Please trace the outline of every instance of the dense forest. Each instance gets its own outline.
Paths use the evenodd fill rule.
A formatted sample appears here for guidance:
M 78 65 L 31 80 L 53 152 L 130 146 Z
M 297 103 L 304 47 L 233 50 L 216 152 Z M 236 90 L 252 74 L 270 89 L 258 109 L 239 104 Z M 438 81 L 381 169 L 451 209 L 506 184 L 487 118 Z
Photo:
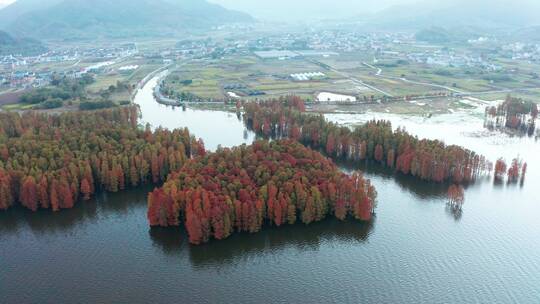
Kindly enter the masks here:
M 179 171 L 172 173 L 162 188 L 156 189 L 148 196 L 148 218 L 151 226 L 178 226 L 182 221 L 189 235 L 189 241 L 193 244 L 208 242 L 211 238 L 220 239 L 228 238 L 234 231 L 256 233 L 264 224 L 279 226 L 300 221 L 306 224 L 323 219 L 331 215 L 343 220 L 350 216 L 360 220 L 370 220 L 375 207 L 376 195 L 375 188 L 359 172 L 349 176 L 341 172 L 336 165 L 319 153 L 291 140 L 272 141 L 258 141 L 249 146 L 245 145 L 230 149 L 220 149 L 216 152 L 188 161 Z
M 204 146 L 201 141 L 194 138 L 187 129 L 170 131 L 161 129 L 151 131 L 149 127 L 143 129 L 138 127 L 138 107 L 124 107 L 91 112 L 68 112 L 58 115 L 47 115 L 34 112 L 16 113 L 0 113 L 0 209 L 6 209 L 17 203 L 35 212 L 38 208 L 57 210 L 73 207 L 78 200 L 87 200 L 97 191 L 106 191 L 115 192 L 131 186 L 163 182 L 169 173 L 180 168 L 186 160 L 193 156 L 205 154 Z
M 244 103 L 244 120 L 247 127 L 253 130 L 259 135 L 276 138 L 292 138 L 312 148 L 324 150 L 326 154 L 334 159 L 343 159 L 357 161 L 373 161 L 392 168 L 397 172 L 414 176 L 426 181 L 463 183 L 472 182 L 482 175 L 491 172 L 493 165 L 482 156 L 462 147 L 446 145 L 443 141 L 419 139 L 400 128 L 393 130 L 391 123 L 387 121 L 372 121 L 352 129 L 326 121 L 322 115 L 311 114 L 305 113 L 305 107 L 301 99 L 297 97 L 289 97 L 278 100 L 274 100 L 257 103 Z

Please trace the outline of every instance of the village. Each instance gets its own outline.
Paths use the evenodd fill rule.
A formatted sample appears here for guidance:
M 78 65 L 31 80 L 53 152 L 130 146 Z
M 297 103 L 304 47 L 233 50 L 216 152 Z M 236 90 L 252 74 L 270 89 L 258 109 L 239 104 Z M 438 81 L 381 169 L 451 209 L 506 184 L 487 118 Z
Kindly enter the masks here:
M 267 31 L 247 26 L 241 35 L 232 34 L 239 29 L 225 27 L 214 29 L 221 34 L 219 39 L 196 35 L 176 42 L 108 42 L 103 46 L 74 46 L 62 49 L 54 49 L 37 56 L 25 57 L 12 54 L 0 57 L 0 104 L 13 103 L 22 92 L 49 86 L 54 75 L 76 80 L 89 73 L 98 80 L 91 87 L 97 92 L 119 82 L 127 82 L 135 87 L 146 75 L 161 67 L 170 66 L 169 75 L 163 82 L 162 93 L 168 98 L 187 101 L 215 101 L 272 97 L 294 94 L 313 101 L 362 102 L 368 103 L 401 100 L 433 99 L 467 95 L 491 99 L 500 99 L 511 92 L 528 99 L 540 96 L 540 82 L 533 67 L 540 66 L 540 45 L 521 42 L 506 42 L 483 37 L 468 40 L 466 46 L 451 44 L 436 44 L 418 40 L 413 33 L 374 33 L 336 29 L 332 30 L 313 28 L 308 31 Z

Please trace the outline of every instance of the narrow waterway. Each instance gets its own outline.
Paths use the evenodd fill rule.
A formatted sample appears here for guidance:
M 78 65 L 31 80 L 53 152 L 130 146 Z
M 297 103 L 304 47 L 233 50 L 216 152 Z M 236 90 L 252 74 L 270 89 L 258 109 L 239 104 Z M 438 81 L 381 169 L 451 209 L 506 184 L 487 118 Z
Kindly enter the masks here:
M 160 74 L 152 79 L 140 90 L 135 99 L 135 103 L 139 104 L 142 114 L 142 123 L 149 123 L 153 128 L 161 127 L 170 129 L 187 127 L 192 134 L 203 139 L 207 149 L 213 151 L 220 145 L 224 147 L 230 147 L 253 142 L 255 137 L 253 133 L 247 131 L 242 122 L 235 113 L 215 111 L 194 110 L 189 108 L 175 107 L 160 104 L 155 101 L 153 95 L 153 88 L 157 85 Z
M 397 176 L 378 167 L 362 167 L 380 192 L 376 219 L 369 223 L 326 221 L 308 226 L 301 225 L 266 229 L 257 235 L 243 234 L 197 247 L 190 246 L 182 229 L 149 229 L 146 219 L 146 195 L 149 189 L 138 189 L 119 194 L 103 195 L 92 201 L 59 213 L 44 211 L 33 213 L 17 208 L 0 213 L 0 294 L 2 303 L 165 303 L 522 303 L 538 303 L 540 296 L 540 203 L 535 187 L 540 184 L 539 145 L 534 140 L 484 132 L 479 118 L 463 112 L 452 116 L 443 116 L 430 119 L 379 114 L 328 114 L 329 119 L 349 126 L 375 117 L 389 119 L 421 137 L 440 138 L 452 143 L 463 144 L 487 155 L 512 157 L 520 153 L 529 163 L 529 174 L 524 185 L 495 185 L 490 181 L 480 182 L 467 188 L 463 213 L 457 215 L 446 208 L 445 187 L 422 183 L 412 178 Z M 209 149 L 252 142 L 253 137 L 233 113 L 175 109 L 156 104 L 152 96 L 153 78 L 137 95 L 135 101 L 141 106 L 143 122 L 168 128 L 187 127 L 204 141 Z M 356 169 L 343 164 L 343 170 Z

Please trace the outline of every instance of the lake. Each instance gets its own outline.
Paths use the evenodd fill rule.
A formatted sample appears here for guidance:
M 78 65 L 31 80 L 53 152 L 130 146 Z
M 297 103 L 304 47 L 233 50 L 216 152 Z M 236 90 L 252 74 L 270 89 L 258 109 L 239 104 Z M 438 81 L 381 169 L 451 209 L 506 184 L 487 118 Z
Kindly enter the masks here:
M 377 215 L 370 223 L 328 220 L 308 226 L 300 225 L 266 229 L 257 234 L 239 234 L 223 241 L 214 241 L 201 246 L 189 246 L 184 229 L 150 229 L 146 219 L 146 195 L 151 188 L 137 189 L 115 194 L 103 194 L 91 201 L 59 213 L 44 211 L 34 213 L 18 208 L 0 213 L 0 294 L 2 303 L 162 303 L 166 302 L 183 303 L 538 303 L 540 299 L 540 204 L 536 187 L 540 184 L 539 144 L 534 139 L 511 137 L 484 130 L 479 113 L 464 112 L 427 118 L 374 113 L 360 114 L 328 114 L 327 119 L 350 126 L 374 118 L 385 118 L 422 137 L 443 139 L 449 143 L 461 144 L 495 159 L 498 155 L 510 158 L 519 154 L 529 162 L 529 172 L 524 185 L 494 185 L 490 180 L 480 181 L 466 189 L 466 200 L 462 213 L 457 214 L 446 208 L 446 186 L 420 183 L 416 179 L 394 174 L 378 166 L 361 165 L 379 191 Z M 204 140 L 208 149 L 251 142 L 254 138 L 233 113 L 175 109 L 155 103 L 152 96 L 153 79 L 138 93 L 136 101 L 141 107 L 144 122 L 169 128 L 186 127 Z M 349 164 L 340 164 L 345 171 L 357 169 Z

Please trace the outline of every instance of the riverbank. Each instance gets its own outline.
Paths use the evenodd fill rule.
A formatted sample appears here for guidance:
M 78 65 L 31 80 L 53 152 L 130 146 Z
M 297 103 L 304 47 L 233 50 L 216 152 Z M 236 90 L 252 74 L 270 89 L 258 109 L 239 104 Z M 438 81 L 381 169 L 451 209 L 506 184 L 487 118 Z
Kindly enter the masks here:
M 164 81 L 168 74 L 168 71 L 164 71 L 159 77 L 157 82 L 157 86 L 154 87 L 154 97 L 158 103 L 169 106 L 174 106 L 176 107 L 190 105 L 198 106 L 201 105 L 217 105 L 226 104 L 222 101 L 183 101 L 170 98 L 166 96 L 161 92 Z

